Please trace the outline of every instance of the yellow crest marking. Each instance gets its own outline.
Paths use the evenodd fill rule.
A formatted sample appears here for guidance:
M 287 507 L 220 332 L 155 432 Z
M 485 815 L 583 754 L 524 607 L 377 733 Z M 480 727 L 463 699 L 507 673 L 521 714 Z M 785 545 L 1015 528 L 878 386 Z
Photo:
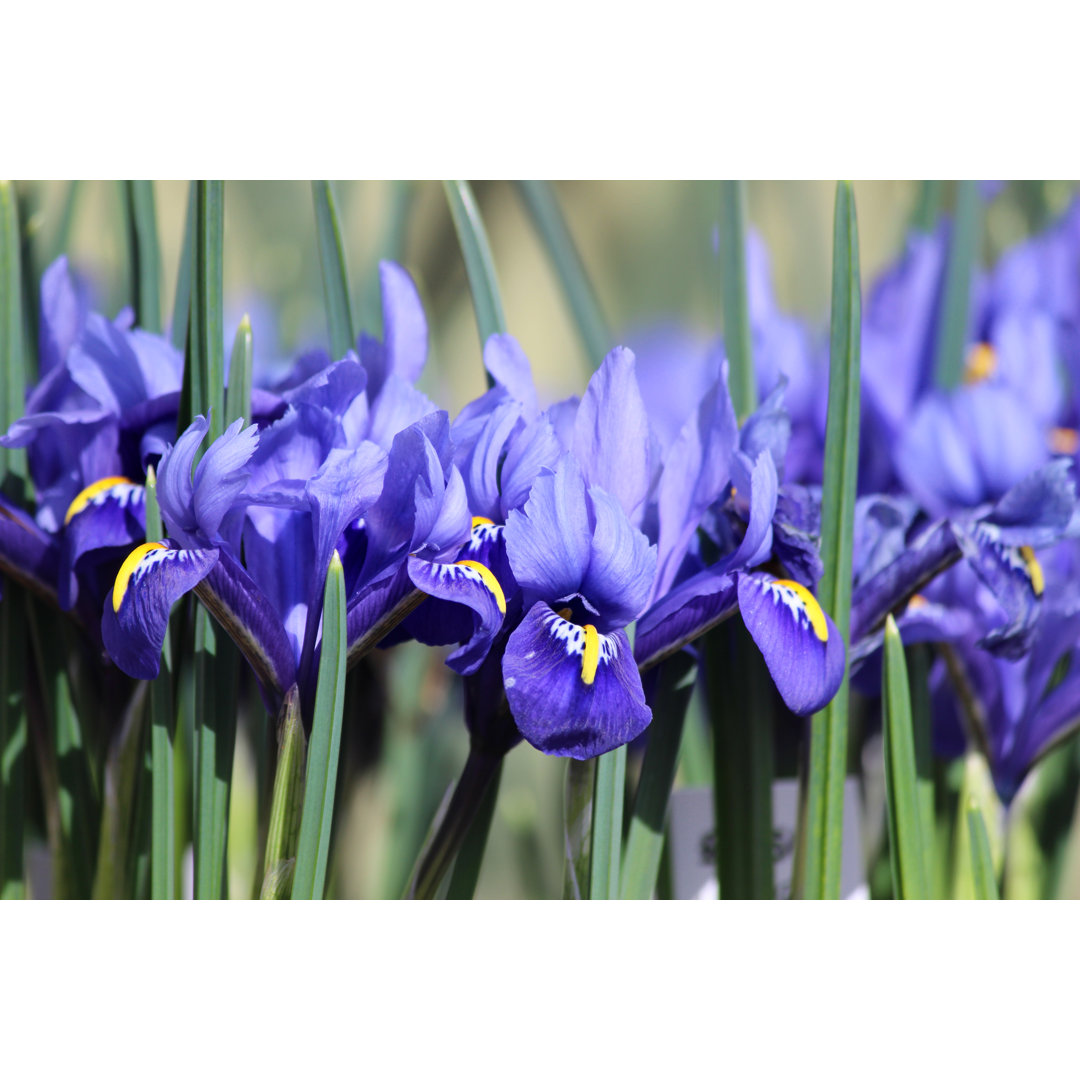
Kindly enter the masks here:
M 915 593 L 909 598 L 907 605 L 907 610 L 915 610 L 926 607 L 930 604 L 923 595 L 919 593 Z
M 489 568 L 480 562 L 473 560 L 460 560 L 455 565 L 471 568 L 479 574 L 484 585 L 494 594 L 500 613 L 506 614 L 506 602 L 502 588 L 498 580 Z
M 114 612 L 118 612 L 127 590 L 130 579 L 138 565 L 149 552 L 159 549 L 166 549 L 167 545 L 160 542 L 149 542 L 138 546 L 126 557 L 116 577 L 113 592 L 113 604 Z
M 494 525 L 494 522 L 489 518 L 481 516 L 473 516 L 471 520 L 471 528 L 473 529 L 483 525 Z
M 828 628 L 824 614 L 818 602 L 811 592 L 804 586 L 796 581 L 785 579 L 776 579 L 775 584 L 785 587 L 795 594 L 802 604 L 810 621 L 815 634 L 820 641 L 825 642 L 828 638 Z
M 69 524 L 72 518 L 86 508 L 86 507 L 94 497 L 112 487 L 122 484 L 129 484 L 133 482 L 122 476 L 110 476 L 101 479 L 87 486 L 73 499 L 66 512 L 64 521 L 65 525 Z
M 1045 585 L 1043 572 L 1040 564 L 1031 546 L 1024 545 L 1019 548 L 1019 552 L 1025 564 L 1031 583 L 1034 594 L 1038 597 L 1042 595 Z
M 984 381 L 992 376 L 996 372 L 997 366 L 996 354 L 991 346 L 985 343 L 974 345 L 967 356 L 963 378 L 964 383 L 970 385 Z
M 586 685 L 593 685 L 599 661 L 600 648 L 598 632 L 593 624 L 586 624 L 582 627 L 585 637 L 582 657 L 581 678 Z

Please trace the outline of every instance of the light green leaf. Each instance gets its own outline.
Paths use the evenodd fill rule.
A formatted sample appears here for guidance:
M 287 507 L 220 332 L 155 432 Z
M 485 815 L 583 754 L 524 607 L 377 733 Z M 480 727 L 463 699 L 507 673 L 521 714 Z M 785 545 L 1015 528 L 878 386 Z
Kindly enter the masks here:
M 332 355 L 334 360 L 341 360 L 349 350 L 355 349 L 356 343 L 350 304 L 350 294 L 345 254 L 334 196 L 329 180 L 312 181 L 312 187 L 320 261 L 326 303 Z

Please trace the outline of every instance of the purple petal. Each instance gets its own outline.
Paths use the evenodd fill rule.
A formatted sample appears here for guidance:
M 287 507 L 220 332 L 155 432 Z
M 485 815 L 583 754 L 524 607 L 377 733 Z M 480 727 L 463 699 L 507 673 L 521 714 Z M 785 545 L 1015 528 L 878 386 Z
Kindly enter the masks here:
M 522 414 L 528 420 L 535 419 L 539 411 L 538 400 L 529 361 L 517 340 L 508 334 L 492 334 L 484 345 L 483 356 L 484 366 L 494 380 L 496 385 L 522 406 Z
M 738 573 L 739 608 L 745 624 L 763 656 L 778 690 L 789 709 L 800 716 L 822 708 L 836 693 L 843 678 L 845 657 L 844 645 L 835 626 L 805 587 L 760 573 Z
M 542 476 L 536 480 L 523 511 L 513 510 L 509 516 L 504 533 L 508 558 L 516 580 L 527 595 L 557 601 L 578 592 L 590 562 L 592 541 L 584 481 L 579 466 L 571 456 L 565 455 L 559 462 L 554 474 Z
M 415 383 L 423 369 L 427 358 L 428 335 L 426 320 L 418 292 L 410 276 L 404 268 L 390 261 L 382 261 L 379 265 L 385 347 L 390 371 L 409 383 Z M 378 388 L 373 388 L 372 396 L 378 393 Z
M 243 419 L 237 419 L 224 433 L 211 444 L 195 469 L 193 508 L 196 521 L 205 536 L 210 539 L 217 535 L 223 518 L 248 483 L 251 471 L 247 466 L 258 444 L 258 429 L 256 424 L 243 429 Z
M 534 604 L 517 629 L 510 635 L 503 661 L 504 686 L 513 717 L 524 738 L 543 753 L 586 760 L 628 743 L 641 734 L 651 720 L 651 711 L 645 703 L 641 682 L 624 630 L 602 636 L 592 627 L 581 627 L 562 618 L 545 603 Z
M 591 378 L 575 419 L 573 449 L 588 482 L 604 489 L 618 500 L 632 523 L 640 524 L 650 483 L 649 452 L 650 435 L 647 415 L 635 374 L 634 355 L 628 349 L 617 347 L 611 351 Z
M 160 543 L 147 543 L 134 549 L 122 565 L 111 594 L 106 597 L 102 622 L 102 635 L 106 649 L 118 667 L 134 679 L 154 679 L 159 671 L 160 657 L 172 604 L 199 583 L 212 570 L 218 559 L 217 549 L 175 549 Z

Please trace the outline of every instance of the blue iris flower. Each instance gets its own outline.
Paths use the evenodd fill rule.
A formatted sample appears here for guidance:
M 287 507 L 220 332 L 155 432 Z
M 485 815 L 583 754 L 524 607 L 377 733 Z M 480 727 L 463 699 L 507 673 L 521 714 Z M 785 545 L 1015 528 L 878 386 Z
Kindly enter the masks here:
M 408 381 L 420 371 L 426 350 L 426 328 L 414 287 L 402 270 L 383 265 L 385 343 L 360 339 L 368 364 L 353 352 L 332 365 L 320 357 L 302 358 L 297 370 L 275 388 L 285 412 L 262 430 L 237 421 L 209 447 L 192 475 L 192 464 L 209 425 L 200 417 L 161 458 L 158 487 L 162 516 L 169 529 L 169 542 L 137 547 L 125 562 L 104 612 L 103 630 L 110 653 L 126 672 L 142 679 L 155 676 L 170 603 L 192 588 L 235 640 L 255 671 L 268 704 L 273 708 L 293 682 L 299 684 L 303 703 L 311 702 L 318 655 L 323 582 L 334 551 L 339 551 L 346 577 L 350 661 L 355 661 L 427 594 L 438 595 L 441 567 L 451 562 L 470 530 L 462 480 L 452 460 L 447 421 Z M 479 634 L 493 636 L 501 620 L 500 598 L 481 573 L 465 573 L 454 597 L 478 610 Z

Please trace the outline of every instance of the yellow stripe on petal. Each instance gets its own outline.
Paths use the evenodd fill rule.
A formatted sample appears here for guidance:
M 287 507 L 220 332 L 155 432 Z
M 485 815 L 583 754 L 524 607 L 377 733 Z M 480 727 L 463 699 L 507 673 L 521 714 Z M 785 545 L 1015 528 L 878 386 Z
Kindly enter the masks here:
M 774 584 L 784 587 L 795 594 L 803 607 L 810 621 L 816 636 L 820 641 L 825 642 L 828 638 L 828 626 L 823 612 L 818 602 L 811 592 L 804 586 L 796 581 L 784 579 L 777 579 Z
M 471 568 L 479 574 L 484 585 L 494 594 L 500 613 L 506 615 L 506 603 L 503 590 L 498 580 L 489 568 L 480 562 L 473 560 L 460 560 L 455 565 Z
M 581 677 L 583 682 L 587 685 L 593 684 L 598 666 L 600 654 L 600 645 L 598 632 L 593 624 L 586 624 L 582 627 L 585 637 L 582 659 Z
M 984 342 L 972 347 L 967 357 L 963 379 L 964 383 L 968 385 L 975 385 L 988 379 L 997 371 L 997 359 L 993 348 Z
M 129 484 L 133 482 L 122 476 L 109 476 L 94 482 L 83 489 L 72 501 L 67 510 L 64 521 L 65 525 L 69 524 L 72 518 L 86 508 L 95 497 L 105 491 L 120 484 Z
M 132 575 L 143 558 L 153 550 L 164 549 L 168 546 L 160 542 L 149 542 L 136 547 L 125 559 L 116 577 L 113 592 L 113 611 L 118 613 L 125 595 Z
M 1042 595 L 1045 585 L 1043 572 L 1040 564 L 1031 546 L 1024 545 L 1019 548 L 1019 552 L 1024 561 L 1031 583 L 1034 594 L 1038 597 Z
M 479 526 L 490 525 L 494 525 L 494 522 L 489 518 L 481 516 L 473 516 L 471 520 L 471 528 L 474 529 Z

